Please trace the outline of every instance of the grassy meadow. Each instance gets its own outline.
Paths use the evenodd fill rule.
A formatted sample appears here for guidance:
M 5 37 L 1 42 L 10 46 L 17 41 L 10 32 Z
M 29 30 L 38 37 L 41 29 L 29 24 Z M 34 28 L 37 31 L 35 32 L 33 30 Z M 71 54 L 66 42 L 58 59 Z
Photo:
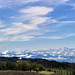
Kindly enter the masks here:
M 34 72 L 30 72 L 20 71 L 0 71 L 0 75 L 42 75 L 44 74 L 39 74 Z
M 8 70 L 4 71 L 0 71 L 0 75 L 64 75 L 62 74 L 56 74 L 53 72 L 44 71 L 40 71 L 39 73 L 34 72 L 30 72 L 20 71 L 15 71 Z
M 49 75 L 54 74 L 54 72 L 42 71 L 38 72 L 41 74 Z
M 72 74 L 72 71 L 71 70 L 67 70 L 59 69 L 51 69 L 51 71 L 59 74 L 70 75 Z

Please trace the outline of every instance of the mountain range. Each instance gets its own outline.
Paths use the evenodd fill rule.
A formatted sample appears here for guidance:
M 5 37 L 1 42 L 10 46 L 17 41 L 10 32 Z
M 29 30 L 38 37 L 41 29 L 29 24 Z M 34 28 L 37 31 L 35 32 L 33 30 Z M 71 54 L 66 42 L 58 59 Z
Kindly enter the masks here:
M 18 50 L 14 51 L 7 50 L 0 52 L 0 56 L 3 57 L 20 57 L 20 59 L 23 58 L 39 58 L 51 60 L 54 60 L 62 62 L 64 61 L 65 62 L 74 62 L 75 64 L 75 48 L 69 48 L 66 47 L 57 49 L 41 50 L 26 50 L 22 51 Z

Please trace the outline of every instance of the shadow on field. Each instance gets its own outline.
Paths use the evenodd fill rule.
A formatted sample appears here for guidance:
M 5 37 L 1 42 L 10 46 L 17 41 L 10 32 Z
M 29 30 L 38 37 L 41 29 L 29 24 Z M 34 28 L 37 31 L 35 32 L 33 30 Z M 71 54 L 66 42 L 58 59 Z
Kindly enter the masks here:
M 0 75 L 42 75 L 44 74 L 33 73 L 35 72 L 30 72 L 18 71 L 0 71 Z

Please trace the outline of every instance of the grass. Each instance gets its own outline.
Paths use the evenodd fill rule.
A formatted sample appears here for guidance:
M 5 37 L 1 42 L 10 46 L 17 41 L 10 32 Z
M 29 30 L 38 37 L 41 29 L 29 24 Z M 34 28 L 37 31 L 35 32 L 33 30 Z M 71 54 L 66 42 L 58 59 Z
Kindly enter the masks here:
M 42 71 L 38 72 L 41 74 L 49 75 L 54 74 L 54 72 Z
M 43 71 L 39 71 L 39 73 L 31 72 L 19 71 L 15 71 L 7 70 L 5 71 L 0 71 L 0 75 L 63 75 L 61 74 L 56 74 L 53 72 Z
M 40 71 L 37 73 L 45 75 L 66 75 L 64 74 L 58 73 L 46 71 Z M 31 73 L 32 72 L 36 73 L 37 72 L 32 70 Z M 27 71 L 27 72 L 31 72 L 30 71 Z
M 37 73 L 45 75 L 49 75 L 56 74 L 54 72 L 44 71 L 40 71 Z M 35 72 L 36 74 L 36 71 L 32 71 L 30 72 Z M 28 70 L 27 72 L 29 72 Z
M 56 71 L 54 72 L 59 73 L 66 75 L 71 75 L 73 73 L 69 70 L 65 70 L 57 69 L 51 69 L 52 72 Z
M 44 74 L 33 73 L 35 72 L 30 72 L 18 71 L 0 71 L 0 75 L 42 75 Z

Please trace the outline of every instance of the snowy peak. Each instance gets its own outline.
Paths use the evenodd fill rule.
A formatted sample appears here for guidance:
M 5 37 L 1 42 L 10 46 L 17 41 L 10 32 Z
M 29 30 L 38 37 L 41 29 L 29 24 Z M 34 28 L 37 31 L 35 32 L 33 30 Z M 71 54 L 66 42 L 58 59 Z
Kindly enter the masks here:
M 18 51 L 20 50 L 16 51 L 4 51 L 0 53 L 0 56 L 7 57 L 14 57 L 27 58 L 39 58 L 51 60 L 63 61 L 70 62 L 75 62 L 75 48 L 69 48 L 65 47 L 65 48 L 60 49 L 56 49 L 42 50 L 30 50 Z

